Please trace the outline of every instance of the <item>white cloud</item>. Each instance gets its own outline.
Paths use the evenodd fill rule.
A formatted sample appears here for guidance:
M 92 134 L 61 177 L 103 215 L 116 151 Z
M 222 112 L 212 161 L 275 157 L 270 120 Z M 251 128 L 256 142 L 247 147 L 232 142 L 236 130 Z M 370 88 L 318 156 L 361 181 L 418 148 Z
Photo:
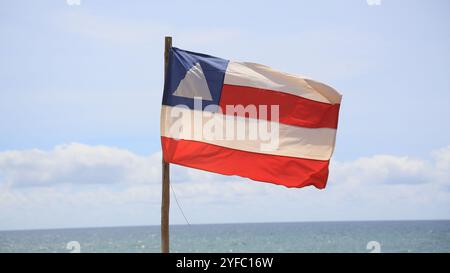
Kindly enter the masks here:
M 289 189 L 283 187 L 236 177 L 224 176 L 173 165 L 171 169 L 171 180 L 179 199 L 194 222 L 225 221 L 281 221 L 314 220 L 446 218 L 450 218 L 450 146 L 432 152 L 429 159 L 412 158 L 405 156 L 377 155 L 344 162 L 332 162 L 329 183 L 327 189 L 320 191 L 313 188 Z M 10 151 L 0 152 L 0 228 L 23 226 L 28 221 L 22 216 L 34 213 L 49 221 L 64 222 L 53 220 L 74 213 L 73 219 L 93 219 L 92 225 L 142 223 L 149 211 L 155 212 L 149 221 L 154 224 L 158 222 L 160 196 L 161 152 L 146 156 L 137 155 L 125 149 L 103 146 L 92 146 L 73 143 L 57 146 L 50 151 L 36 150 Z M 109 215 L 102 223 L 95 220 L 100 215 Z M 113 211 L 121 211 L 122 216 L 114 214 Z M 127 222 L 120 222 L 127 217 Z M 83 222 L 87 225 L 92 222 Z
M 103 184 L 120 183 L 129 184 L 154 183 L 159 170 L 155 163 L 157 154 L 147 157 L 139 156 L 126 150 L 111 147 L 99 146 L 91 146 L 74 143 L 72 144 L 56 146 L 53 150 L 49 151 L 35 150 L 0 152 L 0 170 L 2 174 L 2 184 L 11 187 L 44 186 L 50 186 L 56 184 Z
M 430 165 L 430 163 L 424 160 L 411 158 L 404 156 L 400 157 L 388 155 L 374 155 L 376 156 L 360 158 L 354 161 L 346 162 L 336 162 L 333 167 L 333 175 L 335 175 L 335 179 L 339 179 L 345 183 L 364 184 L 372 183 L 401 184 L 410 184 L 430 182 L 429 177 L 429 171 L 436 167 Z

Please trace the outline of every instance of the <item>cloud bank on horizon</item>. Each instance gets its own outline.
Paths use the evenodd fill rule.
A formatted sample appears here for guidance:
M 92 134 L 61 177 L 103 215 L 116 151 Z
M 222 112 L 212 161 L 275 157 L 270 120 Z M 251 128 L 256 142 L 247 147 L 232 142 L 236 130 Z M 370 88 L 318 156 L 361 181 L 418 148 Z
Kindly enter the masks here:
M 292 189 L 237 177 L 224 176 L 172 165 L 172 183 L 178 197 L 192 223 L 222 222 L 328 220 L 427 219 L 446 219 L 450 217 L 450 145 L 431 152 L 429 158 L 415 158 L 407 156 L 379 155 L 359 158 L 351 161 L 333 161 L 327 189 L 317 190 L 310 187 L 303 189 Z M 125 149 L 103 146 L 94 146 L 76 143 L 57 145 L 52 150 L 21 150 L 0 152 L 0 229 L 43 227 L 53 218 L 67 217 L 62 224 L 53 223 L 58 227 L 75 226 L 158 224 L 161 184 L 161 153 L 157 152 L 148 156 L 137 155 Z M 183 220 L 173 203 L 173 223 L 183 224 Z M 27 215 L 23 219 L 16 215 Z

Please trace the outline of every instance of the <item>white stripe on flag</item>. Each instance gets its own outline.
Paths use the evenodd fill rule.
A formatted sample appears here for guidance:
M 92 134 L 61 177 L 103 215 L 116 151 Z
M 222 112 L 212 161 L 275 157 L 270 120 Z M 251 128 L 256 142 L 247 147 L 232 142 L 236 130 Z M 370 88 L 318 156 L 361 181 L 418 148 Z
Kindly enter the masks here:
M 336 130 L 329 128 L 307 128 L 283 124 L 276 122 L 269 122 L 269 128 L 274 128 L 278 125 L 279 133 L 275 149 L 270 150 L 273 144 L 268 139 L 262 140 L 259 134 L 257 139 L 253 140 L 249 140 L 249 123 L 253 122 L 254 125 L 257 120 L 246 118 L 229 116 L 218 113 L 213 113 L 207 112 L 208 117 L 202 116 L 204 112 L 202 111 L 163 105 L 161 113 L 161 135 L 167 137 L 178 139 L 192 140 L 244 151 L 275 155 L 286 156 L 309 159 L 320 160 L 329 160 L 333 152 L 336 134 Z M 225 132 L 222 139 L 207 138 L 202 132 L 205 124 L 213 118 L 224 119 L 224 117 L 235 118 L 235 133 L 237 128 L 245 128 L 245 139 L 233 139 L 229 140 L 225 139 Z M 175 123 L 186 125 L 186 119 L 193 124 L 195 115 L 199 115 L 203 117 L 200 122 L 201 126 L 191 126 L 190 130 L 185 131 L 182 136 L 179 131 L 174 131 Z M 180 116 L 172 118 L 171 114 L 173 110 Z M 226 124 L 224 123 L 221 128 L 226 132 Z M 183 122 L 179 117 L 183 117 Z M 261 147 L 267 147 L 262 150 Z
M 266 66 L 254 63 L 230 61 L 227 67 L 224 82 L 224 84 L 253 87 L 258 88 L 282 92 L 306 98 L 312 100 L 332 104 L 340 103 L 342 95 L 331 87 L 313 80 L 290 74 L 278 71 Z

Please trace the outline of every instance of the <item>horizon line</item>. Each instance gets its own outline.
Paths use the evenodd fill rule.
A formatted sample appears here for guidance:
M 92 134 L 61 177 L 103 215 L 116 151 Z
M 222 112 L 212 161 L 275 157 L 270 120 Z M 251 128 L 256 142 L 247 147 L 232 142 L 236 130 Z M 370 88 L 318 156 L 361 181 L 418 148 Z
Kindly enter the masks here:
M 188 226 L 215 225 L 234 225 L 257 224 L 283 224 L 306 223 L 345 223 L 380 222 L 415 222 L 450 221 L 450 219 L 386 219 L 382 220 L 322 220 L 300 221 L 286 221 L 264 222 L 235 222 L 213 223 L 175 224 L 170 224 L 170 227 L 175 226 Z M 0 229 L 0 232 L 29 231 L 46 231 L 59 230 L 82 229 L 91 229 L 114 228 L 126 228 L 149 227 L 160 227 L 160 225 L 150 224 L 144 224 L 142 225 L 137 225 L 97 226 L 71 227 L 56 227 L 44 228 L 4 229 Z

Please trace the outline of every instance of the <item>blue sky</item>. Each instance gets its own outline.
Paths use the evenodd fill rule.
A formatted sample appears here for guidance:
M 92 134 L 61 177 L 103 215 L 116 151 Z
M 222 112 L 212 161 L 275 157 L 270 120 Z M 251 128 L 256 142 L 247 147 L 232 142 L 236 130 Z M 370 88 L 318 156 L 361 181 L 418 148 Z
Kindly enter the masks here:
M 163 79 L 163 36 L 172 34 L 174 46 L 225 58 L 261 63 L 288 72 L 305 75 L 329 84 L 341 92 L 343 97 L 337 140 L 329 186 L 324 192 L 311 189 L 289 190 L 280 187 L 175 167 L 173 171 L 174 187 L 192 223 L 260 221 L 279 221 L 450 218 L 450 129 L 447 120 L 450 116 L 450 42 L 449 1 L 421 1 L 381 0 L 380 6 L 369 6 L 365 0 L 337 1 L 221 1 L 168 1 L 104 1 L 82 0 L 80 6 L 70 6 L 63 0 L 44 1 L 2 0 L 0 6 L 0 190 L 0 229 L 82 226 L 153 224 L 159 223 L 159 117 Z M 183 224 L 183 218 L 173 206 L 172 222 Z

